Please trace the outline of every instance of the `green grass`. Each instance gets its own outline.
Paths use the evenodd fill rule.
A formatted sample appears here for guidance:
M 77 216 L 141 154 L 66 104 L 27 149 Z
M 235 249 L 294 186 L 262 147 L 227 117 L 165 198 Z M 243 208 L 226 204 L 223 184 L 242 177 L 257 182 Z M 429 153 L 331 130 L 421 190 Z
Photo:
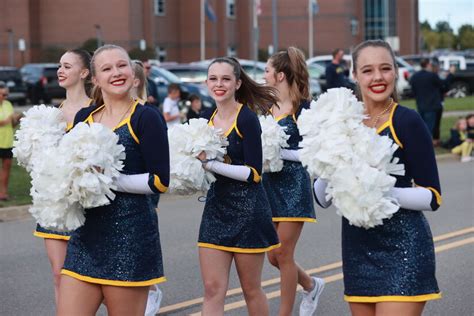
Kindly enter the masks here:
M 10 197 L 9 201 L 0 201 L 0 207 L 5 207 L 9 206 L 31 204 L 31 198 L 29 194 L 30 190 L 30 178 L 28 174 L 24 168 L 17 165 L 16 160 L 14 160 L 12 165 L 12 169 L 10 175 L 8 192 Z
M 467 96 L 469 97 L 459 98 L 446 98 L 445 100 L 445 104 L 444 111 L 448 112 L 451 111 L 473 111 L 474 113 L 474 96 Z M 408 99 L 404 100 L 401 100 L 400 103 L 401 104 L 412 109 L 416 109 L 416 104 L 415 99 Z

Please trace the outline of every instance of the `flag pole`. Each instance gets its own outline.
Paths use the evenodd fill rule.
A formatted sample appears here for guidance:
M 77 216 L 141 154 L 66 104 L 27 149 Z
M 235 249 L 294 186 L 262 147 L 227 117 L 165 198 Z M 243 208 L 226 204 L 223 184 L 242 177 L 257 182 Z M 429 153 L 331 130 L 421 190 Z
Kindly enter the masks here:
M 207 0 L 201 0 L 200 3 L 200 58 L 202 62 L 205 58 L 205 1 Z
M 313 56 L 313 10 L 312 5 L 313 0 L 308 0 L 308 58 L 314 57 Z

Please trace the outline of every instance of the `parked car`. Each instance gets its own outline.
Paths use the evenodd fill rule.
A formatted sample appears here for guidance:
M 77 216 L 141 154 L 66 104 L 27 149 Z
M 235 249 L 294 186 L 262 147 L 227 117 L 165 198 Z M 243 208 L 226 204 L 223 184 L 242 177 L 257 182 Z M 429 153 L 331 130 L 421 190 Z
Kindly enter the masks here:
M 161 67 L 156 66 L 152 66 L 150 73 L 150 77 L 155 83 L 157 87 L 158 93 L 158 102 L 161 106 L 168 93 L 167 89 L 169 84 L 174 83 L 178 84 L 180 86 L 181 94 L 181 98 L 184 102 L 192 93 L 198 95 L 201 99 L 203 107 L 212 108 L 215 104 L 214 100 L 211 98 L 206 88 L 200 85 L 190 83 L 186 83 L 182 82 L 180 78 L 171 72 Z
M 201 84 L 205 84 L 207 76 L 207 67 L 201 65 L 191 64 L 174 64 L 163 64 L 159 66 L 171 72 L 180 78 L 182 82 L 187 83 Z
M 9 89 L 9 94 L 7 100 L 11 101 L 12 103 L 16 103 L 20 105 L 25 105 L 27 96 L 26 93 L 26 87 L 22 80 L 20 72 L 17 68 L 13 67 L 8 67 L 0 66 L 0 81 L 3 81 Z
M 325 68 L 322 66 L 318 64 L 315 63 L 307 66 L 309 74 L 312 79 L 317 80 L 321 88 L 322 92 L 324 92 L 327 90 L 327 86 L 325 74 Z
M 411 88 L 409 82 L 409 78 L 415 73 L 415 69 L 400 57 L 396 57 L 396 60 L 398 68 L 398 74 L 397 89 L 398 93 L 402 96 L 406 96 L 411 94 Z M 331 63 L 332 59 L 332 55 L 322 55 L 311 58 L 306 61 L 308 65 L 317 64 L 325 68 Z M 344 55 L 343 59 L 347 62 L 348 70 L 352 68 L 352 60 L 350 55 Z M 349 79 L 353 80 L 352 79 L 352 71 L 349 71 Z
M 45 103 L 51 103 L 52 98 L 65 98 L 65 89 L 59 86 L 57 75 L 58 65 L 53 63 L 31 63 L 23 66 L 20 70 L 23 81 L 26 85 L 27 91 L 27 96 L 33 104 L 39 104 L 41 100 Z

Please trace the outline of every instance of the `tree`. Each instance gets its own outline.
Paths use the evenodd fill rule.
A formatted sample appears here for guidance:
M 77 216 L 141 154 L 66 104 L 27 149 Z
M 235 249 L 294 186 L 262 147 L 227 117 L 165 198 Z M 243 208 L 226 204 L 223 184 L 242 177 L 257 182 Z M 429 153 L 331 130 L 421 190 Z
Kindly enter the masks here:
M 148 47 L 144 50 L 139 49 L 141 48 L 134 48 L 132 49 L 128 52 L 131 59 L 146 60 L 151 59 L 155 59 L 156 57 L 154 49 L 150 47 Z
M 453 33 L 453 30 L 449 24 L 449 22 L 445 21 L 440 21 L 436 23 L 435 30 L 436 32 L 441 33 L 445 32 L 448 33 Z
M 473 25 L 467 24 L 463 24 L 458 30 L 458 40 L 459 48 L 462 49 L 470 49 L 474 48 L 474 29 Z
M 430 23 L 426 20 L 420 24 L 420 27 L 421 31 L 432 31 L 432 29 Z
M 97 39 L 95 38 L 89 38 L 82 44 L 81 48 L 93 54 L 94 51 L 98 48 L 97 43 Z
M 61 57 L 66 51 L 66 49 L 64 48 L 53 46 L 49 46 L 44 48 L 41 50 L 40 56 L 38 61 L 40 62 L 44 62 L 57 63 Z

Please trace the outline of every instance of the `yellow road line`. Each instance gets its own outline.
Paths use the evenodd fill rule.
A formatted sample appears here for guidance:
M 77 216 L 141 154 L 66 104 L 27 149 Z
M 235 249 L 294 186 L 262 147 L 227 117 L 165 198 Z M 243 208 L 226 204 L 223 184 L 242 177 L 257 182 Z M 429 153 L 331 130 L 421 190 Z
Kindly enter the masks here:
M 444 240 L 451 238 L 457 237 L 462 235 L 470 233 L 474 233 L 474 227 L 470 227 L 464 229 L 452 232 L 437 236 L 433 238 L 434 242 L 436 242 Z
M 451 249 L 461 247 L 461 246 L 474 243 L 474 237 L 470 237 L 462 240 L 457 241 L 436 247 L 435 248 L 435 252 L 437 253 Z M 225 311 L 233 310 L 239 308 L 245 307 L 246 305 L 245 300 L 235 302 L 231 303 L 224 306 Z M 333 282 L 343 279 L 343 273 L 340 273 L 323 278 L 327 284 Z M 272 292 L 266 294 L 267 299 L 271 299 L 276 298 L 281 296 L 280 290 Z M 201 311 L 196 313 L 190 314 L 190 316 L 201 316 Z
M 182 302 L 160 308 L 160 313 L 170 312 L 182 309 L 195 305 L 203 303 L 203 297 L 198 298 Z M 432 239 L 436 242 L 441 241 L 448 239 L 456 237 L 471 233 L 474 233 L 474 227 L 469 227 L 467 228 L 437 236 Z M 342 261 L 336 262 L 319 267 L 307 270 L 304 271 L 310 275 L 317 273 L 320 273 L 340 268 L 342 267 Z M 262 287 L 266 287 L 280 283 L 280 278 L 276 278 L 268 280 L 262 282 Z M 226 292 L 226 297 L 227 297 L 243 293 L 241 288 L 234 288 Z M 458 246 L 449 246 L 456 243 L 456 242 L 434 248 L 437 252 L 445 250 L 442 248 L 448 246 L 452 247 L 450 248 Z M 275 296 L 276 291 L 271 293 Z M 200 313 L 196 314 L 191 315 L 200 315 Z M 436 250 L 441 247 L 441 250 Z M 237 302 L 233 303 L 230 304 L 239 303 Z M 331 278 L 332 276 L 327 277 Z

